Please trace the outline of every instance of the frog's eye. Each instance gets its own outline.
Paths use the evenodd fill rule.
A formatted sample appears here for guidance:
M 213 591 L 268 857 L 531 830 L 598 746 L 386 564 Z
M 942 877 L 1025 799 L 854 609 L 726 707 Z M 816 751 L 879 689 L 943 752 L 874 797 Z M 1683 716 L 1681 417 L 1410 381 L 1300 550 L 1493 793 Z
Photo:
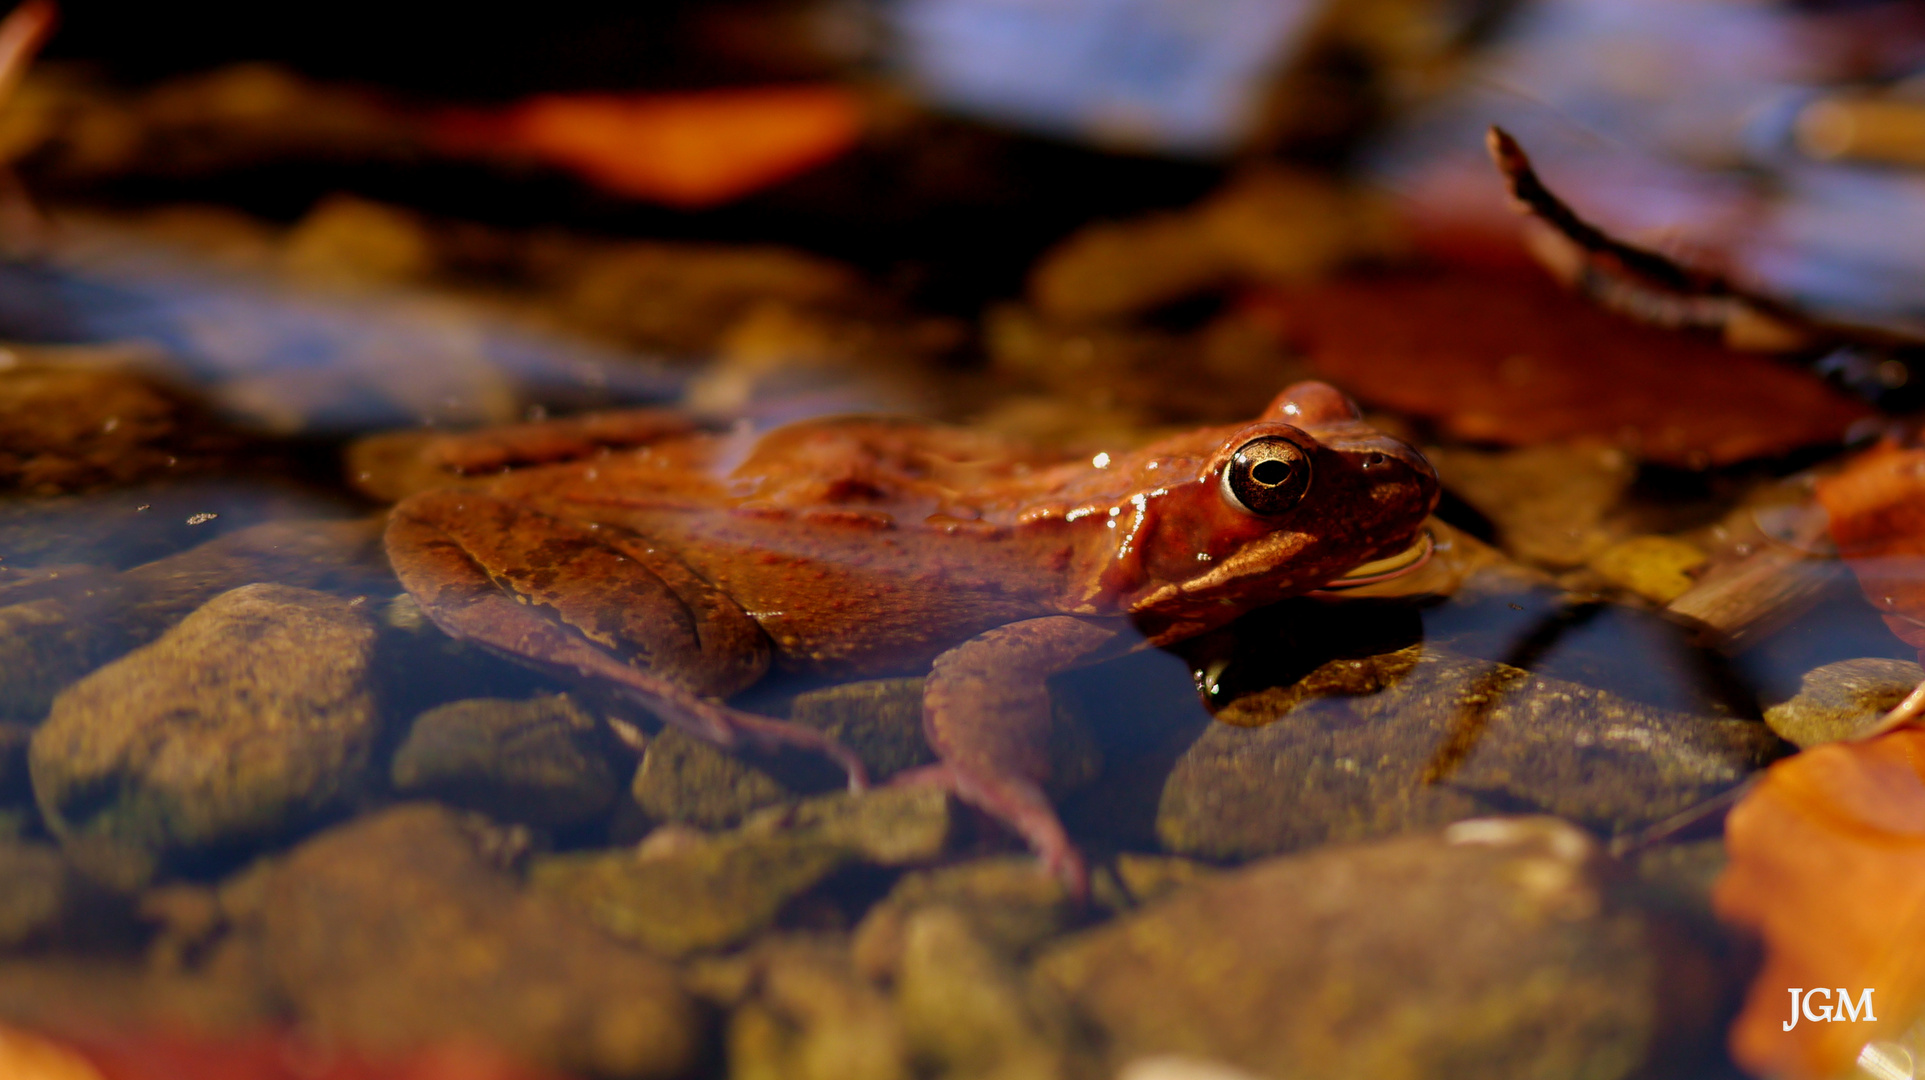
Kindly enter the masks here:
M 1224 495 L 1233 503 L 1254 514 L 1265 516 L 1277 515 L 1294 508 L 1306 494 L 1311 478 L 1310 459 L 1303 449 L 1291 440 L 1280 436 L 1263 436 L 1247 442 L 1232 455 L 1223 472 Z

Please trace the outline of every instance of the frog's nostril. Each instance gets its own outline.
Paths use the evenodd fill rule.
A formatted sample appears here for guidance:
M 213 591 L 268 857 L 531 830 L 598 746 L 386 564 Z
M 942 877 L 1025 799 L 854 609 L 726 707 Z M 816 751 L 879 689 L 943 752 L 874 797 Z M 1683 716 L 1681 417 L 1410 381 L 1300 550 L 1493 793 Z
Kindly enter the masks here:
M 1387 456 L 1380 452 L 1372 452 L 1365 457 L 1361 466 L 1366 469 L 1378 468 L 1385 464 L 1388 460 Z

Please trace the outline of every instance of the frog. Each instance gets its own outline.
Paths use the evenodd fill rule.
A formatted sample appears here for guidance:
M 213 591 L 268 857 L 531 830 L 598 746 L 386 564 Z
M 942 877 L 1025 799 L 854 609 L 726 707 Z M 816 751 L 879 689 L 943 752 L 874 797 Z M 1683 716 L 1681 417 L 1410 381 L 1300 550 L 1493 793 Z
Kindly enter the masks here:
M 851 416 L 802 420 L 766 429 L 708 424 L 669 408 L 635 408 L 428 438 L 401 454 L 384 541 L 394 573 L 428 619 L 448 634 L 566 679 L 583 681 L 721 747 L 802 748 L 838 762 L 857 791 L 867 783 L 860 760 L 817 730 L 727 704 L 775 671 L 841 680 L 924 673 L 923 730 L 937 762 L 891 782 L 935 784 L 1013 830 L 1071 888 L 1085 888 L 1088 869 L 1049 798 L 1050 677 L 1060 671 L 1199 636 L 1263 605 L 1414 569 L 1440 491 L 1435 471 L 1416 449 L 1366 423 L 1355 403 L 1327 383 L 1289 385 L 1253 421 L 1193 429 L 1088 457 L 1040 451 L 981 430 L 906 418 Z

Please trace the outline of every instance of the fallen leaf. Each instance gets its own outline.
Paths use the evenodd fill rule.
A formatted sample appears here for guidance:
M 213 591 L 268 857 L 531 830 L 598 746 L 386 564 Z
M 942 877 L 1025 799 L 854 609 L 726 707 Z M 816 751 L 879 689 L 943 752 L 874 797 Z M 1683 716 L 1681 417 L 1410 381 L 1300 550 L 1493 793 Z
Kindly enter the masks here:
M 1867 599 L 1884 613 L 1886 624 L 1905 642 L 1919 648 L 1925 662 L 1925 449 L 1905 447 L 1891 438 L 1850 459 L 1842 470 L 1817 482 L 1816 497 L 1828 516 L 1830 534 L 1840 554 L 1855 573 Z
M 1251 300 L 1252 310 L 1305 352 L 1313 369 L 1368 404 L 1433 420 L 1449 437 L 1516 447 L 1585 438 L 1609 440 L 1647 461 L 1691 468 L 1718 466 L 1840 440 L 1851 425 L 1873 411 L 1803 369 L 1764 356 L 1727 349 L 1708 337 L 1641 324 L 1601 309 L 1533 271 L 1459 269 L 1343 277 L 1298 291 L 1272 291 Z
M 1775 764 L 1729 814 L 1724 833 L 1730 863 L 1714 889 L 1714 908 L 1722 919 L 1750 928 L 1763 939 L 1767 955 L 1729 1036 L 1733 1059 L 1755 1074 L 1798 1080 L 1842 1076 L 1868 1041 L 1901 1031 L 1925 1009 L 1925 731 L 1910 726 L 1867 741 L 1821 745 Z M 1871 990 L 1876 1021 L 1833 1023 L 1801 1019 L 1790 1031 L 1792 989 L 1824 988 L 1832 999 Z
M 614 194 L 691 209 L 720 204 L 759 190 L 837 157 L 855 145 L 862 128 L 861 106 L 854 93 L 837 86 L 783 86 L 662 94 L 556 94 L 535 96 L 497 113 L 459 112 L 445 114 L 433 127 L 437 143 L 451 151 L 527 157 L 569 170 Z

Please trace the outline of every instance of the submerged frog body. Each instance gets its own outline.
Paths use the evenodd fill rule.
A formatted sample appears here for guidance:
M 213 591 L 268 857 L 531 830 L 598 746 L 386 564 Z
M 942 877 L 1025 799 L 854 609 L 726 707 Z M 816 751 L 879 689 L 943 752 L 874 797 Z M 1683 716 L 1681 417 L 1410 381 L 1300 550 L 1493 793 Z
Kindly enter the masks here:
M 385 542 L 399 579 L 441 629 L 534 665 L 613 688 L 662 718 L 726 746 L 748 741 L 810 747 L 835 756 L 861 785 L 860 764 L 816 732 L 721 704 L 774 669 L 856 677 L 927 671 L 923 723 L 941 764 L 919 773 L 1010 825 L 1064 877 L 1080 883 L 1083 867 L 1046 797 L 1049 702 L 1043 680 L 1057 670 L 1139 645 L 1176 642 L 1410 548 L 1439 493 L 1433 471 L 1417 452 L 1363 424 L 1353 404 L 1328 385 L 1306 382 L 1289 388 L 1254 422 L 1195 430 L 1128 451 L 1069 461 L 1037 455 L 978 432 L 905 420 L 848 418 L 800 422 L 761 433 L 703 431 L 680 414 L 639 409 L 432 441 L 414 462 L 429 484 L 394 507 Z

